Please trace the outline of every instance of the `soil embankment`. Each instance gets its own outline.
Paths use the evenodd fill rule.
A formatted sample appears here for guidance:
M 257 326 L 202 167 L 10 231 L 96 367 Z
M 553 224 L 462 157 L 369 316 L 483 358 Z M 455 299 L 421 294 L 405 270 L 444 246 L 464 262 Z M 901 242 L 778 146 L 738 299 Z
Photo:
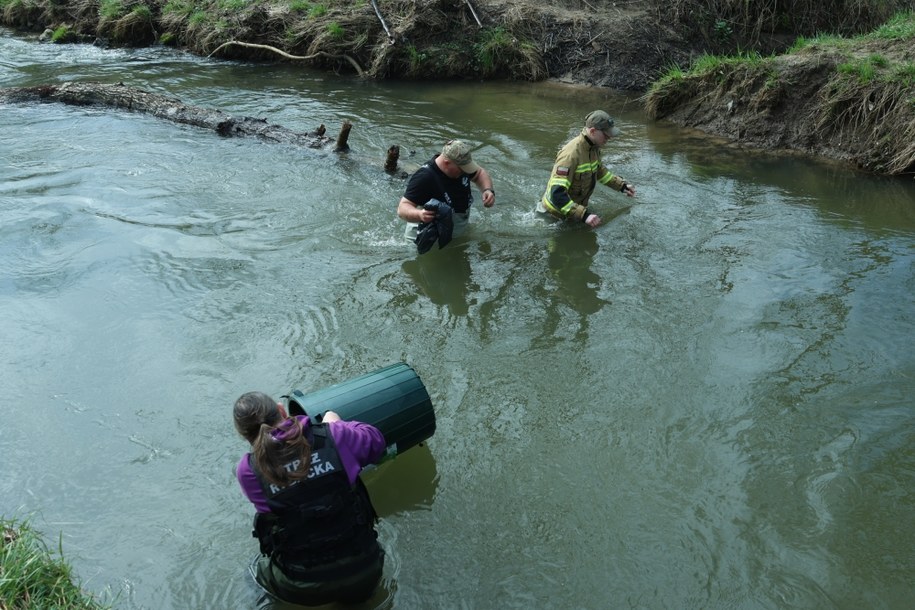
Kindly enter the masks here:
M 569 83 L 645 92 L 648 116 L 707 131 L 746 146 L 792 150 L 848 161 L 870 171 L 892 174 L 913 174 L 915 132 L 912 55 L 913 36 L 892 40 L 850 42 L 839 45 L 811 45 L 799 52 L 754 62 L 722 62 L 708 70 L 657 81 L 672 69 L 686 69 L 706 52 L 725 52 L 724 38 L 734 47 L 783 52 L 793 36 L 771 37 L 763 45 L 758 21 L 751 40 L 743 39 L 729 28 L 737 20 L 708 19 L 708 1 L 606 0 L 557 0 L 549 4 L 528 0 L 371 0 L 363 3 L 297 0 L 282 2 L 147 0 L 0 0 L 0 24 L 41 33 L 44 40 L 132 46 L 171 44 L 201 55 L 260 61 L 293 61 L 319 69 L 360 74 L 368 78 L 558 80 Z M 870 61 L 882 77 L 853 84 L 848 67 Z M 812 23 L 811 11 L 796 14 Z M 705 22 L 689 22 L 704 14 Z
M 765 58 L 754 56 L 724 60 L 712 59 L 688 73 L 674 73 L 655 83 L 646 97 L 646 110 L 651 118 L 668 120 L 726 138 L 740 145 L 766 149 L 790 150 L 845 161 L 869 172 L 893 175 L 915 175 L 915 37 L 915 14 L 901 16 L 871 34 L 852 39 L 830 38 L 812 41 L 789 53 Z

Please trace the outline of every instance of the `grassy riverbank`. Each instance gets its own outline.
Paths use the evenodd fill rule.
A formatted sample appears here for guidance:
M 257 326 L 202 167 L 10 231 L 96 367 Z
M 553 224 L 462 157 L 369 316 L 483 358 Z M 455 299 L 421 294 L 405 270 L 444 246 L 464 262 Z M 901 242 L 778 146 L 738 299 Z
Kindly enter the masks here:
M 753 146 L 775 149 L 790 149 L 847 160 L 868 171 L 889 174 L 915 174 L 915 57 L 911 56 L 915 40 L 915 12 L 903 12 L 868 34 L 845 38 L 833 35 L 799 39 L 785 54 L 764 57 L 756 52 L 730 56 L 703 55 L 687 71 L 674 66 L 651 87 L 645 98 L 647 114 L 654 119 L 662 118 Z
M 0 595 L 0 610 L 54 609 L 59 610 L 101 610 L 108 608 L 83 591 L 75 584 L 71 568 L 63 558 L 60 548 L 57 555 L 51 552 L 41 535 L 30 527 L 28 522 L 0 519 Z

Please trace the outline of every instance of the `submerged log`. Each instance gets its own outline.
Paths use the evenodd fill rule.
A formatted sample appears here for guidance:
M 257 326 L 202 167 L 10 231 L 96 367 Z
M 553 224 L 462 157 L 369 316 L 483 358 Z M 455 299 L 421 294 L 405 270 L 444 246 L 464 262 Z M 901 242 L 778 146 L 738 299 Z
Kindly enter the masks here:
M 296 132 L 281 126 L 269 124 L 264 118 L 234 117 L 220 111 L 185 104 L 177 99 L 120 84 L 109 84 L 94 82 L 68 82 L 58 85 L 0 89 L 0 101 L 19 103 L 28 102 L 57 102 L 72 105 L 104 106 L 149 114 L 159 118 L 212 130 L 223 136 L 253 136 L 272 141 L 316 148 L 323 148 L 334 144 L 334 140 L 324 134 L 324 124 L 311 133 Z M 351 124 L 345 120 L 337 146 L 338 151 L 348 149 L 346 143 Z M 341 141 L 344 148 L 340 148 Z

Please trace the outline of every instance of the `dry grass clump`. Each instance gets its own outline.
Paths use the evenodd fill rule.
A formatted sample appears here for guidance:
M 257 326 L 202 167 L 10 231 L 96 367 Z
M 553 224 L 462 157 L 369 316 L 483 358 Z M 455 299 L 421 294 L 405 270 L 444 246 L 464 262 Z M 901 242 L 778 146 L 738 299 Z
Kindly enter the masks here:
M 859 164 L 878 172 L 889 174 L 904 174 L 915 173 L 915 85 L 912 80 L 885 78 L 862 79 L 858 74 L 840 70 L 823 89 L 813 119 L 816 130 L 841 140 L 854 141 L 860 153 Z
M 109 18 L 103 14 L 98 27 L 98 31 L 101 36 L 110 38 L 115 44 L 127 46 L 146 46 L 155 42 L 157 37 L 151 10 L 143 3 L 127 7 L 125 13 Z
M 2 23 L 9 26 L 29 30 L 35 29 L 41 27 L 43 20 L 44 8 L 33 0 L 13 0 L 0 4 L 1 8 L 0 15 L 2 15 Z

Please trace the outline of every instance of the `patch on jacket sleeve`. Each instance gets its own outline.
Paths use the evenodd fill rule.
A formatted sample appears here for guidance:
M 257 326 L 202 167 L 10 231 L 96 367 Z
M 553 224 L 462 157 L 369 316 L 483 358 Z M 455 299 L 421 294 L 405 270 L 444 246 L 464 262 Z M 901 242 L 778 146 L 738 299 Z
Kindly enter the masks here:
M 557 167 L 556 172 L 557 176 L 568 176 L 569 172 L 569 167 Z

